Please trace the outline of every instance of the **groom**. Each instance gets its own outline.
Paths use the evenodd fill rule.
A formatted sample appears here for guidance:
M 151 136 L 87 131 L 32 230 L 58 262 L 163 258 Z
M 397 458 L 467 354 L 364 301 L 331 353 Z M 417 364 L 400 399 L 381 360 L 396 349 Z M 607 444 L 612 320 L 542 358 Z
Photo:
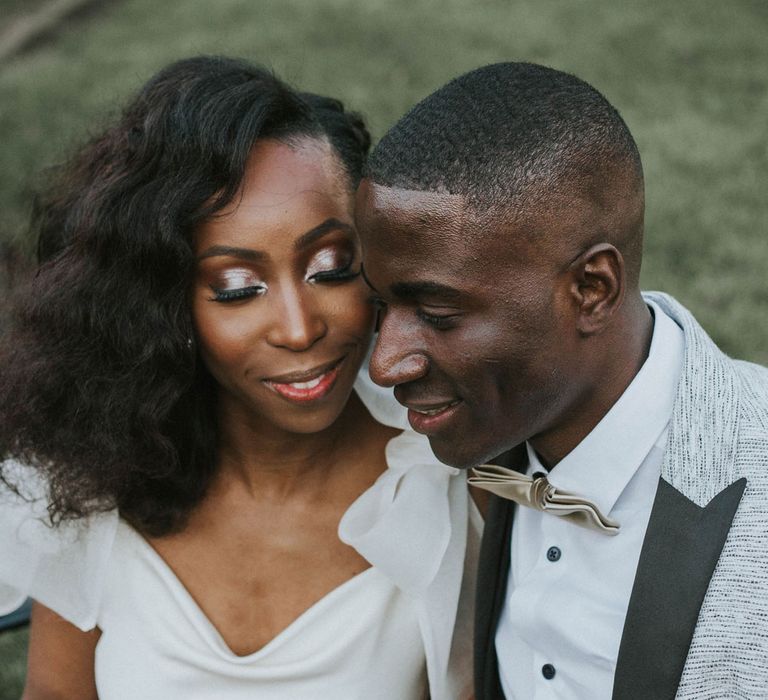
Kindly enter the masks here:
M 364 252 L 364 274 L 382 308 L 378 341 L 370 364 L 374 381 L 393 388 L 415 429 L 429 436 L 433 450 L 443 462 L 465 468 L 492 461 L 511 470 L 480 469 L 472 481 L 495 492 L 488 506 L 478 582 L 475 653 L 476 699 L 536 697 L 657 700 L 665 698 L 768 697 L 768 370 L 723 356 L 687 310 L 666 294 L 640 292 L 644 198 L 642 166 L 636 145 L 620 115 L 597 91 L 576 77 L 536 65 L 509 63 L 484 67 L 459 77 L 419 103 L 391 129 L 376 148 L 358 195 L 357 216 Z

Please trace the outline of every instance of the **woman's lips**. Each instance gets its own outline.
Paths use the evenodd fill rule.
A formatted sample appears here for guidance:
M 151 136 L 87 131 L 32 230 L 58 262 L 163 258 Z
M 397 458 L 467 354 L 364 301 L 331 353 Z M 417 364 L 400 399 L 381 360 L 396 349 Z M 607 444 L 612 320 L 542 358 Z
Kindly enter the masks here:
M 343 359 L 333 362 L 330 366 L 326 365 L 326 369 L 321 368 L 315 372 L 315 376 L 304 378 L 300 381 L 278 381 L 274 379 L 263 380 L 268 387 L 284 398 L 290 401 L 301 403 L 313 401 L 323 398 L 331 391 L 338 377 Z

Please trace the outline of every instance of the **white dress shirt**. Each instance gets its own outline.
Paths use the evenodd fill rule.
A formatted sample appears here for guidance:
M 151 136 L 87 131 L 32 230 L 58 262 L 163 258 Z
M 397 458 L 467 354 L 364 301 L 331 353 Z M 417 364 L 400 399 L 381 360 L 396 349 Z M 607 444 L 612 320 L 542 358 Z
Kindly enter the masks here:
M 603 419 L 549 474 L 549 481 L 558 488 L 592 499 L 603 513 L 620 523 L 620 533 L 614 537 L 580 527 L 550 514 L 523 507 L 516 508 L 511 539 L 511 561 L 506 598 L 495 637 L 502 687 L 508 700 L 601 700 L 610 698 L 621 637 L 636 569 L 658 482 L 675 393 L 682 367 L 684 344 L 682 331 L 657 305 L 650 303 L 655 322 L 649 355 L 638 374 Z M 531 445 L 527 445 L 529 461 L 528 474 L 545 471 Z

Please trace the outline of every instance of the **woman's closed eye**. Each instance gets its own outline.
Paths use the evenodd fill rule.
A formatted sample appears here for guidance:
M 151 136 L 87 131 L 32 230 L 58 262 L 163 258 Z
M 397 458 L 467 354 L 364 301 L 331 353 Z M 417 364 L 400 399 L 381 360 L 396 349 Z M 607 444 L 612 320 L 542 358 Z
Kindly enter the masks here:
M 235 301 L 261 295 L 267 292 L 267 285 L 252 270 L 244 268 L 233 268 L 221 272 L 210 286 L 214 294 L 212 301 L 223 302 Z
M 335 247 L 328 247 L 317 252 L 310 260 L 306 268 L 305 279 L 312 282 L 328 282 L 354 279 L 360 275 L 360 269 L 352 270 L 354 259 L 353 252 Z

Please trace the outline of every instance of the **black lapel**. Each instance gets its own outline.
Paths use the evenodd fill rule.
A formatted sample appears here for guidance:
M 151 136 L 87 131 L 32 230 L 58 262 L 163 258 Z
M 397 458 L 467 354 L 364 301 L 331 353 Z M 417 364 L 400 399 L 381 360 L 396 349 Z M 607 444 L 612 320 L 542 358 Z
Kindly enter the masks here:
M 492 495 L 489 501 L 481 547 L 477 580 L 474 639 L 474 656 L 475 694 L 476 700 L 503 700 L 504 696 L 500 683 L 495 645 L 495 633 L 498 620 L 504 601 L 510 561 L 510 538 L 514 507 L 513 503 Z
M 510 540 L 512 523 L 515 505 L 511 502 L 491 494 L 488 504 L 480 553 L 477 582 L 474 639 L 475 700 L 505 700 L 500 683 L 495 645 L 495 632 L 505 597 L 510 563 Z M 526 456 L 524 445 L 513 449 L 493 461 L 493 463 L 524 470 Z
M 622 636 L 614 681 L 613 700 L 667 700 L 675 697 L 702 603 L 746 485 L 746 478 L 741 478 L 716 495 L 703 509 L 696 505 L 664 480 L 660 479 L 639 561 Z

